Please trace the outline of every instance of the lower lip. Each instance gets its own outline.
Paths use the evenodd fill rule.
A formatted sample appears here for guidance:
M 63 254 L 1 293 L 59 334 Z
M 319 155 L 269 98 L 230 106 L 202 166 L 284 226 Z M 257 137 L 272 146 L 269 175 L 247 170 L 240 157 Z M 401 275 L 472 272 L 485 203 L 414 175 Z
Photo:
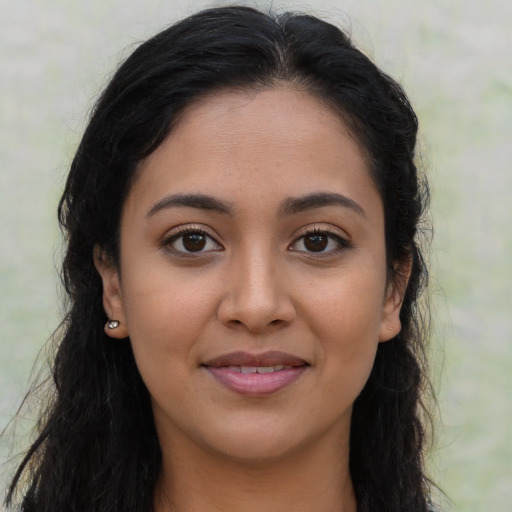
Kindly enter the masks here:
M 255 373 L 246 374 L 232 370 L 226 367 L 206 367 L 216 380 L 232 391 L 245 395 L 254 396 L 260 396 L 272 394 L 288 386 L 297 380 L 302 374 L 306 370 L 307 366 L 300 366 L 274 372 L 261 374 Z

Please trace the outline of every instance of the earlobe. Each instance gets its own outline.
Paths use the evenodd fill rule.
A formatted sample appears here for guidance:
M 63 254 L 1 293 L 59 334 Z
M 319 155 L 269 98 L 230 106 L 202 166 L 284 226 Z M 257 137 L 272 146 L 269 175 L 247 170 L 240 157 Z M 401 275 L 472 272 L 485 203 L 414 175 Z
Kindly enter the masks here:
M 93 255 L 95 266 L 102 280 L 103 288 L 103 306 L 106 314 L 109 319 L 104 327 L 105 333 L 110 337 L 118 339 L 122 339 L 128 337 L 128 331 L 124 311 L 124 306 L 118 268 L 100 246 L 95 245 Z
M 404 297 L 411 272 L 412 266 L 412 262 L 408 259 L 407 262 L 395 265 L 395 274 L 392 280 L 388 284 L 385 301 L 383 305 L 379 336 L 379 342 L 386 342 L 398 335 L 401 329 L 400 313 Z

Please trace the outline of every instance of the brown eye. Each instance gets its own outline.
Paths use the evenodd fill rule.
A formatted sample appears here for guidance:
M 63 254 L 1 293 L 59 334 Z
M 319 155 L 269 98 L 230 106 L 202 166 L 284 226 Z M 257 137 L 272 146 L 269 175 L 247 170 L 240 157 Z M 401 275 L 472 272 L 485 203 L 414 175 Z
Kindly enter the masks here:
M 191 233 L 183 236 L 182 238 L 182 242 L 184 249 L 190 252 L 194 252 L 203 250 L 206 246 L 207 238 L 205 234 L 201 233 Z
M 193 254 L 209 253 L 213 251 L 224 250 L 213 238 L 203 231 L 197 230 L 186 230 L 175 234 L 165 241 L 165 245 L 171 248 L 173 252 L 184 255 Z
M 315 230 L 307 233 L 298 238 L 289 248 L 294 251 L 312 254 L 317 254 L 321 256 L 335 255 L 335 254 L 351 247 L 351 243 L 334 232 Z
M 328 245 L 329 239 L 328 235 L 324 233 L 313 233 L 304 237 L 304 245 L 307 250 L 313 252 L 321 252 L 325 250 Z

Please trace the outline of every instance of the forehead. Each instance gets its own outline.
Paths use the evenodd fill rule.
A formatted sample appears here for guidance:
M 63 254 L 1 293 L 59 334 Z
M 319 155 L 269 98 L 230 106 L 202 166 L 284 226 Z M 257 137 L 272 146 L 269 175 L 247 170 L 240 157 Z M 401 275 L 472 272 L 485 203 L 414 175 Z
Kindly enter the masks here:
M 305 90 L 296 89 L 284 84 L 280 86 L 249 89 L 227 89 L 203 96 L 184 109 L 175 131 L 182 131 L 187 128 L 199 133 L 202 126 L 207 129 L 214 125 L 219 130 L 219 134 L 226 129 L 230 131 L 234 129 L 241 134 L 249 133 L 254 130 L 258 130 L 263 126 L 269 135 L 282 137 L 296 143 L 298 137 L 303 136 L 305 125 L 313 124 L 317 131 L 321 126 L 326 130 L 337 130 L 342 137 L 348 133 L 345 126 L 340 117 L 328 104 Z M 295 129 L 290 131 L 290 122 L 294 124 Z
M 248 196 L 272 197 L 299 196 L 318 190 L 331 191 L 359 196 L 360 201 L 373 198 L 380 202 L 371 178 L 363 153 L 343 122 L 341 116 L 323 102 L 306 92 L 283 87 L 252 91 L 225 91 L 204 97 L 185 109 L 170 134 L 158 148 L 140 164 L 133 192 L 141 199 L 147 194 L 154 195 L 164 191 L 168 193 L 206 193 L 245 202 Z

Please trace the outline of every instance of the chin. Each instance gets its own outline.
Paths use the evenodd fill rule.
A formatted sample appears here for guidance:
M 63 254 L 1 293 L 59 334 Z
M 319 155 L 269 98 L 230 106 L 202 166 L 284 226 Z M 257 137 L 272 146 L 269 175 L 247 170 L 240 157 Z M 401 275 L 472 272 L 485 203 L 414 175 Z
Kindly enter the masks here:
M 233 461 L 237 461 L 243 464 L 260 466 L 278 462 L 292 458 L 300 453 L 322 435 L 317 432 L 304 429 L 304 423 L 288 423 L 274 419 L 265 421 L 261 418 L 254 418 L 248 423 L 236 422 L 234 428 L 232 423 L 228 428 L 222 429 L 222 433 L 215 437 L 211 436 L 207 443 L 212 451 Z

